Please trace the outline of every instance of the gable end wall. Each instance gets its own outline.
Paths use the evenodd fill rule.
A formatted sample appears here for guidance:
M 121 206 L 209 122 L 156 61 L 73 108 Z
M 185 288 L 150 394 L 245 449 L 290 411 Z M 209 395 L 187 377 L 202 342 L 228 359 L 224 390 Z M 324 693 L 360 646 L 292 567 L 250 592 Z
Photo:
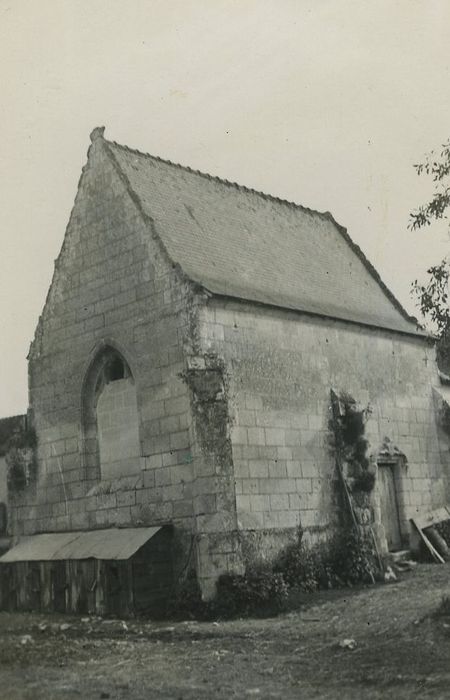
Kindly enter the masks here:
M 38 439 L 37 458 L 37 483 L 20 493 L 13 494 L 11 526 L 14 535 L 53 531 L 174 522 L 188 531 L 193 528 L 193 460 L 191 450 L 191 418 L 189 390 L 178 374 L 184 369 L 183 354 L 189 350 L 194 302 L 190 287 L 170 264 L 130 197 L 102 143 L 100 139 L 91 146 L 61 253 L 56 263 L 54 279 L 38 327 L 29 358 L 29 388 L 30 404 Z M 84 447 L 81 410 L 83 382 L 97 351 L 109 343 L 122 352 L 134 375 L 138 405 L 141 452 L 140 466 L 124 478 L 105 484 L 94 477 L 89 452 Z

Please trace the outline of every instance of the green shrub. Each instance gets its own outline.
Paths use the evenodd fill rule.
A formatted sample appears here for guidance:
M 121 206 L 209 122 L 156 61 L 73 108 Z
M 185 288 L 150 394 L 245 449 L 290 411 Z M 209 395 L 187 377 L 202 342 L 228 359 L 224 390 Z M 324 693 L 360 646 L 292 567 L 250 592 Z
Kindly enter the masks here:
M 358 470 L 354 470 L 357 472 L 352 485 L 352 491 L 367 493 L 369 493 L 373 490 L 375 483 L 375 474 L 367 469 L 359 468 Z
M 251 567 L 242 575 L 226 573 L 220 576 L 217 583 L 215 600 L 207 602 L 202 601 L 199 585 L 194 571 L 182 582 L 167 608 L 168 615 L 172 617 L 194 617 L 198 619 L 225 618 L 239 616 L 275 614 L 288 608 L 290 592 L 301 591 L 308 593 L 322 589 L 328 589 L 363 583 L 373 582 L 379 573 L 377 559 L 371 542 L 353 531 L 342 531 L 329 541 L 310 548 L 302 540 L 303 530 L 299 529 L 296 541 L 287 546 L 273 565 L 261 564 Z
M 274 612 L 278 612 L 286 608 L 288 597 L 288 587 L 281 573 L 275 572 L 268 566 L 261 566 L 248 571 L 244 575 L 226 574 L 220 576 L 217 585 L 217 594 L 213 606 L 218 615 L 230 617 L 237 615 L 243 615 Z
M 337 583 L 336 578 L 330 564 L 328 545 L 324 545 L 312 549 L 307 547 L 300 541 L 299 541 L 288 546 L 281 555 L 278 560 L 275 569 L 281 573 L 288 586 L 294 589 L 300 589 L 306 592 L 311 592 L 321 589 L 333 588 Z
M 344 531 L 337 535 L 328 542 L 309 548 L 302 543 L 300 534 L 297 541 L 286 548 L 279 558 L 275 568 L 283 577 L 289 587 L 311 592 L 320 589 L 326 589 L 359 583 L 372 582 L 378 575 L 378 565 L 372 543 L 366 539 L 352 531 L 348 532 Z
M 372 542 L 367 538 L 353 531 L 349 531 L 334 540 L 332 545 L 329 564 L 335 575 L 339 579 L 345 584 L 352 584 L 373 582 L 379 574 L 379 570 L 378 563 Z

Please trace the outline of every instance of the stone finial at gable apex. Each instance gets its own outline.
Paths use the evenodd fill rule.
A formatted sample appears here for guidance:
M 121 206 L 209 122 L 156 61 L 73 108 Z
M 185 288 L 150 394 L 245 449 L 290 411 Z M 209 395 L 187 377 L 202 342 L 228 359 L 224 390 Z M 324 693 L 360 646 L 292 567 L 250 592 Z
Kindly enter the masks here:
M 95 127 L 92 131 L 90 135 L 90 139 L 92 143 L 98 139 L 103 137 L 104 132 L 106 127 L 102 126 L 100 127 Z

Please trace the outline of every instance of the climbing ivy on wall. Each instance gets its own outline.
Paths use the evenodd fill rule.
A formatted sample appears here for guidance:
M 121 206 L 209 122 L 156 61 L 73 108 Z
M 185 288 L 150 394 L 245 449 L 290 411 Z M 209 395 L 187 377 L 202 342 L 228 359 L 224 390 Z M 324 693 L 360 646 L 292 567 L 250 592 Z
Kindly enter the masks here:
M 36 437 L 35 431 L 31 428 L 28 428 L 15 431 L 8 441 L 8 448 L 5 457 L 7 465 L 7 484 L 10 492 L 14 492 L 21 491 L 34 481 L 36 476 L 36 461 L 35 457 Z
M 370 406 L 361 409 L 354 398 L 349 394 L 342 392 L 339 396 L 332 391 L 332 412 L 331 427 L 334 437 L 334 445 L 340 459 L 342 467 L 346 467 L 347 474 L 346 479 L 347 485 L 352 492 L 371 492 L 375 483 L 375 473 L 371 466 L 368 454 L 368 441 L 365 436 L 365 427 L 371 412 Z
M 375 473 L 368 456 L 368 441 L 365 436 L 365 427 L 371 411 L 370 406 L 361 409 L 352 396 L 344 392 L 339 395 L 331 390 L 331 404 L 332 416 L 330 422 L 334 445 L 337 469 L 345 505 L 342 538 L 351 543 L 351 561 L 356 567 L 365 570 L 373 580 L 382 567 L 371 526 L 372 520 L 372 510 L 369 496 L 375 485 Z

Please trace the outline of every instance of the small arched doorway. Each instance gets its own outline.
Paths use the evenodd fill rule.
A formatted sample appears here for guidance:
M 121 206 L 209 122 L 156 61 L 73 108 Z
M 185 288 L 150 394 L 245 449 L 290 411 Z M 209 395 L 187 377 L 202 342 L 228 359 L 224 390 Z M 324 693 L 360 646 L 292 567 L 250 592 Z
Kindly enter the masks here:
M 139 420 L 135 381 L 129 366 L 122 354 L 113 347 L 107 346 L 97 354 L 87 374 L 83 389 L 83 423 L 85 443 L 85 462 L 87 470 L 87 477 L 93 480 L 108 480 L 139 473 L 141 452 L 139 434 Z

